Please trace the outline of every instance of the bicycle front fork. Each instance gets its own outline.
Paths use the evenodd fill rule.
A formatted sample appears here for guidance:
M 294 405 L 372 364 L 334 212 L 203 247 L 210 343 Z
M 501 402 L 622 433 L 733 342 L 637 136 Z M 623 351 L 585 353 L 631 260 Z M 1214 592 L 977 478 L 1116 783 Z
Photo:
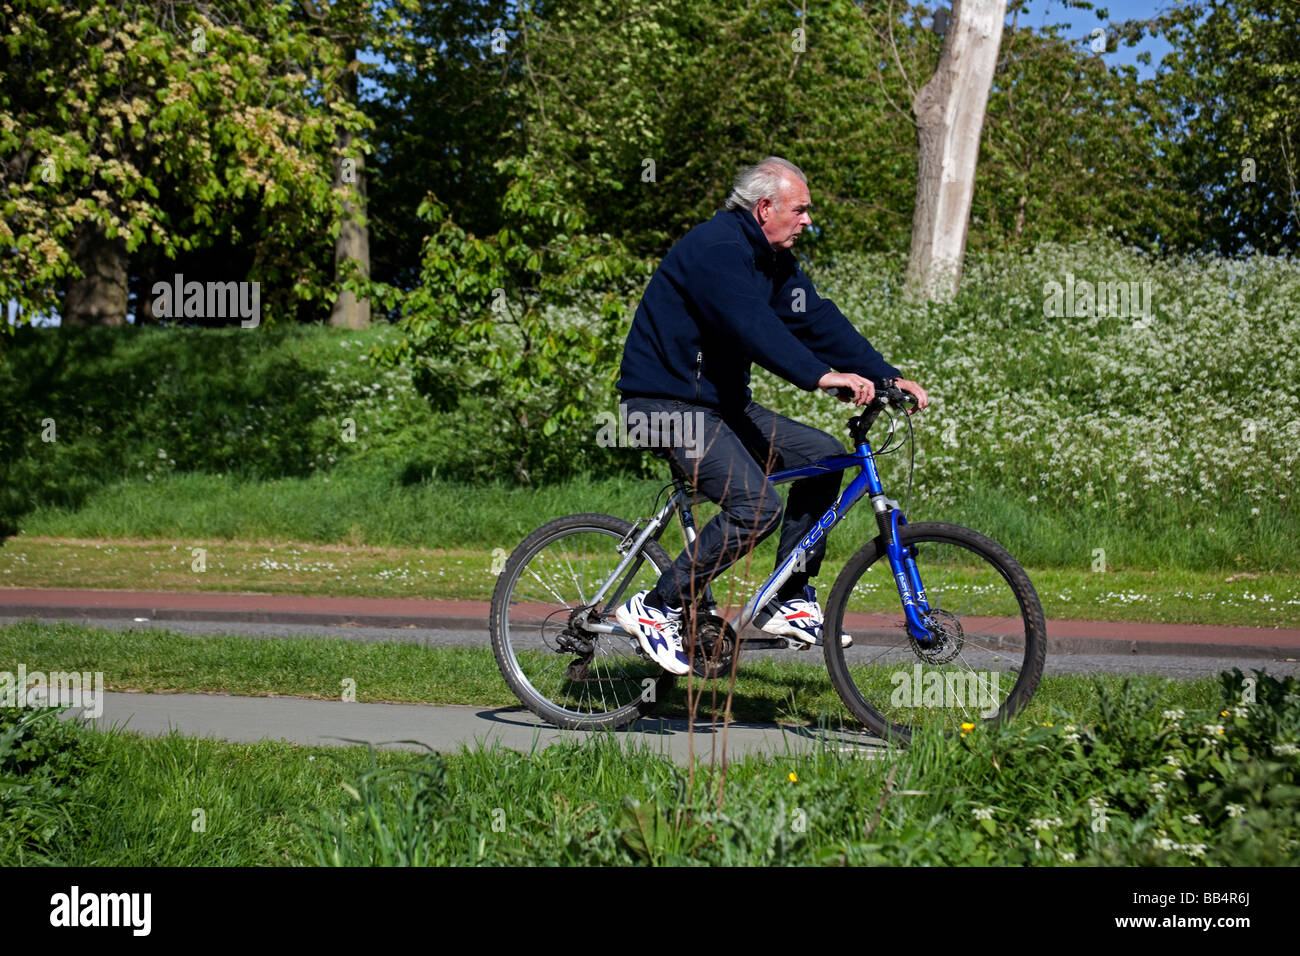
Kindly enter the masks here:
M 916 550 L 914 546 L 902 546 L 900 538 L 900 527 L 907 524 L 906 519 L 897 507 L 890 507 L 891 502 L 883 502 L 883 508 L 878 507 L 876 512 L 882 535 L 886 543 L 888 558 L 900 598 L 910 634 L 921 646 L 927 648 L 934 644 L 934 636 L 924 622 L 924 617 L 928 617 L 931 611 L 915 560 Z

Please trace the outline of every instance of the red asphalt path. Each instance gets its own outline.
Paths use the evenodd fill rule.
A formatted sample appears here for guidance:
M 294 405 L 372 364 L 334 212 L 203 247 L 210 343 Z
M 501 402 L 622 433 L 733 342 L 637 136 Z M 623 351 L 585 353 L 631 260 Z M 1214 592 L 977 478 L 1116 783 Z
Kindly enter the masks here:
M 0 617 L 89 618 L 145 618 L 149 620 L 224 621 L 342 626 L 484 629 L 486 641 L 489 602 L 412 598 L 333 597 L 232 593 L 202 593 L 105 590 L 0 588 Z M 1048 620 L 1048 653 L 1129 654 L 1161 654 L 1187 656 L 1252 656 L 1283 659 L 1300 658 L 1300 630 L 1154 623 Z M 871 616 L 853 613 L 845 623 L 850 630 L 870 628 Z

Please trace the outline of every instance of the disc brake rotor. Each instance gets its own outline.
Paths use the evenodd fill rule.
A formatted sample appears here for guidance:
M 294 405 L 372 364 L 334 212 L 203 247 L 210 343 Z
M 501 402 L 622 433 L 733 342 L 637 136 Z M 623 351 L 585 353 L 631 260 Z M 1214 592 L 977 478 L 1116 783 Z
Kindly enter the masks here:
M 934 609 L 923 619 L 933 638 L 933 643 L 928 647 L 923 646 L 913 637 L 911 641 L 914 653 L 923 661 L 930 664 L 944 664 L 954 660 L 961 651 L 964 644 L 964 631 L 957 616 L 946 610 Z

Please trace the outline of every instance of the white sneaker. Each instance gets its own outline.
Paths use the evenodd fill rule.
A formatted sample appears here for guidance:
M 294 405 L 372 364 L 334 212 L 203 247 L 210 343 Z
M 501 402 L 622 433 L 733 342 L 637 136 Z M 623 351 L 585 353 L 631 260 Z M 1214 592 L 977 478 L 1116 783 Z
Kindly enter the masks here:
M 690 663 L 683 646 L 680 632 L 682 613 L 670 614 L 644 604 L 644 598 L 650 593 L 647 589 L 634 595 L 626 602 L 615 610 L 615 618 L 625 631 L 636 637 L 642 650 L 668 673 L 681 676 L 689 673 Z
M 762 631 L 770 634 L 787 637 L 803 642 L 808 646 L 819 646 L 823 644 L 822 636 L 823 614 L 816 600 L 815 588 L 808 584 L 805 588 L 805 596 L 779 602 L 775 600 L 769 602 L 760 616 Z M 846 648 L 852 646 L 852 637 L 847 634 L 841 634 L 841 646 Z

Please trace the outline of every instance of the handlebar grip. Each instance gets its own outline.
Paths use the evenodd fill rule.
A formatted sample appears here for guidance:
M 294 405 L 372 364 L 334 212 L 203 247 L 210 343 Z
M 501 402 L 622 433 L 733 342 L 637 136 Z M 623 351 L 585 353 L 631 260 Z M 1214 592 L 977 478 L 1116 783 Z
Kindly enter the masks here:
M 854 396 L 852 389 L 842 386 L 831 386 L 822 390 L 833 397 L 846 401 L 851 400 Z
M 898 407 L 908 403 L 915 405 L 919 403 L 914 395 L 895 386 L 882 388 L 876 387 L 874 401 L 882 405 L 892 405 Z M 846 401 L 852 400 L 854 396 L 853 390 L 843 386 L 832 386 L 821 390 L 834 397 Z
M 886 396 L 889 401 L 900 405 L 907 404 L 918 405 L 919 402 L 916 396 L 896 386 L 893 386 L 885 390 Z

